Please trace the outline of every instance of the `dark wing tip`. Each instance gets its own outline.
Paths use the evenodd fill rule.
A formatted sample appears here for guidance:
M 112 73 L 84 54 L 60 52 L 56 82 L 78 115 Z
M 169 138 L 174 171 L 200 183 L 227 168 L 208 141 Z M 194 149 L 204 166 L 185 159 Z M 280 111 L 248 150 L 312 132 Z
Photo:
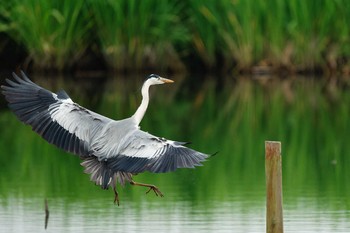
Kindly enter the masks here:
M 212 154 L 208 155 L 208 158 L 210 158 L 215 156 L 220 152 L 218 151 L 217 151 Z

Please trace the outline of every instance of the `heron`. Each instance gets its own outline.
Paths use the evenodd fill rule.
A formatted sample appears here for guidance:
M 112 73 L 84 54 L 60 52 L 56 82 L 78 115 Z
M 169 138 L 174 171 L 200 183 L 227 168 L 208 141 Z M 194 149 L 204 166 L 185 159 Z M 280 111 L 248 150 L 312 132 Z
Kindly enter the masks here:
M 149 102 L 149 86 L 170 83 L 175 81 L 153 74 L 149 75 L 144 82 L 141 90 L 142 100 L 140 105 L 131 117 L 119 120 L 114 120 L 87 109 L 74 102 L 63 89 L 54 93 L 38 85 L 30 80 L 22 70 L 20 75 L 13 73 L 13 79 L 6 79 L 7 85 L 1 86 L 9 107 L 21 121 L 28 125 L 45 140 L 63 150 L 79 156 L 85 173 L 90 174 L 90 180 L 103 189 L 113 188 L 114 194 L 114 203 L 119 204 L 119 196 L 116 187 L 118 183 L 123 187 L 127 183 L 136 186 L 143 186 L 148 188 L 147 194 L 152 190 L 156 196 L 164 197 L 158 187 L 152 184 L 141 183 L 134 181 L 133 176 L 141 172 L 161 173 L 172 172 L 179 168 L 192 168 L 202 165 L 209 155 L 187 147 L 186 142 L 175 141 L 156 136 L 141 130 L 139 125 L 147 109 Z

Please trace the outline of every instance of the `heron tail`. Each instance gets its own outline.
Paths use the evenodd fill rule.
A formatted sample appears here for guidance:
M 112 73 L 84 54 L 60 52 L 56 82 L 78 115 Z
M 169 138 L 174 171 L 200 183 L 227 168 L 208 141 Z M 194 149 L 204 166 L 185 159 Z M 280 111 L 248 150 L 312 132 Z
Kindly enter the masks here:
M 117 172 L 113 171 L 108 167 L 108 163 L 105 161 L 100 161 L 95 157 L 86 157 L 88 158 L 83 158 L 84 161 L 80 164 L 85 167 L 85 168 L 84 172 L 91 175 L 90 178 L 91 181 L 95 182 L 96 185 L 100 185 L 102 189 L 108 189 L 109 186 L 115 187 L 117 181 L 123 186 L 124 186 L 126 182 L 130 182 L 133 174 L 124 172 L 118 171 Z
M 91 181 L 95 182 L 97 184 L 95 185 L 100 185 L 102 189 L 108 189 L 108 187 L 112 184 L 113 178 L 114 177 L 113 173 L 107 166 L 106 162 L 102 161 L 100 161 L 96 158 L 92 157 L 87 157 L 89 158 L 84 158 L 84 161 L 80 164 L 85 167 L 85 168 L 84 172 L 91 175 L 90 177 Z

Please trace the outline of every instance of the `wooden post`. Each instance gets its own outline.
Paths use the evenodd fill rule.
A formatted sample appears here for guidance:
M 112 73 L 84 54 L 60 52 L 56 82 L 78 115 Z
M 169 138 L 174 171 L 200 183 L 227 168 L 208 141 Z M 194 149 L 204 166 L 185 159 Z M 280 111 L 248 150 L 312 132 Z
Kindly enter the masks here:
M 281 147 L 281 143 L 273 141 L 265 141 L 265 164 L 266 186 L 266 233 L 283 233 L 283 218 L 282 195 L 282 170 Z

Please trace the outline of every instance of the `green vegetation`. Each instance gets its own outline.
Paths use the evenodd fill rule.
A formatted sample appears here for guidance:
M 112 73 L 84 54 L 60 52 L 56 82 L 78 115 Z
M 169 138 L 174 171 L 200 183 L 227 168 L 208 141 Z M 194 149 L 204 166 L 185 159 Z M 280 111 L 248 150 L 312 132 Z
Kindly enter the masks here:
M 179 16 L 181 13 L 182 7 L 175 1 L 168 0 L 162 1 L 153 0 L 143 1 L 131 0 L 111 1 L 102 1 L 90 0 L 90 6 L 91 12 L 94 17 L 96 28 L 95 28 L 101 49 L 109 66 L 117 70 L 132 69 L 151 68 L 159 66 L 159 68 L 168 68 L 176 70 L 182 69 L 183 65 L 175 48 L 180 43 L 184 43 L 188 38 L 188 33 L 185 27 L 181 23 Z
M 33 60 L 35 66 L 42 69 L 65 69 L 76 63 L 88 46 L 96 54 L 102 53 L 109 68 L 118 70 L 159 69 L 184 70 L 184 62 L 190 70 L 194 64 L 204 64 L 206 70 L 217 69 L 227 71 L 233 68 L 239 71 L 249 71 L 261 68 L 272 70 L 284 69 L 294 72 L 316 70 L 350 72 L 350 27 L 349 23 L 350 5 L 348 0 L 301 1 L 263 0 L 233 1 L 229 0 L 209 1 L 192 0 L 187 2 L 166 0 L 161 2 L 153 0 L 143 1 L 130 0 L 110 1 L 66 1 L 53 2 L 28 0 L 24 1 L 15 0 L 10 3 L 2 2 L 0 6 L 0 31 L 4 32 L 27 50 L 29 60 Z
M 224 0 L 209 2 L 197 1 L 189 1 L 192 10 L 189 18 L 195 22 L 193 42 L 199 54 L 207 64 L 212 65 L 216 60 L 217 53 L 224 57 L 225 66 L 230 66 L 234 60 L 238 69 L 246 70 L 255 65 L 278 67 L 283 67 L 294 70 L 302 70 L 319 68 L 328 69 L 335 69 L 344 64 L 338 60 L 346 58 L 347 63 L 350 54 L 349 37 L 349 23 L 347 19 L 350 14 L 350 4 L 346 1 L 304 1 L 283 1 L 279 0 L 267 1 L 232 1 Z
M 70 67 L 77 62 L 82 55 L 89 44 L 88 37 L 92 24 L 88 19 L 86 7 L 83 0 L 72 1 L 66 0 L 61 1 L 29 0 L 22 1 L 16 0 L 6 3 L 2 1 L 0 7 L 0 12 L 3 22 L 0 26 L 0 30 L 5 31 L 14 40 L 19 44 L 25 47 L 28 53 L 27 63 L 32 60 L 36 68 L 47 70 L 62 70 Z

